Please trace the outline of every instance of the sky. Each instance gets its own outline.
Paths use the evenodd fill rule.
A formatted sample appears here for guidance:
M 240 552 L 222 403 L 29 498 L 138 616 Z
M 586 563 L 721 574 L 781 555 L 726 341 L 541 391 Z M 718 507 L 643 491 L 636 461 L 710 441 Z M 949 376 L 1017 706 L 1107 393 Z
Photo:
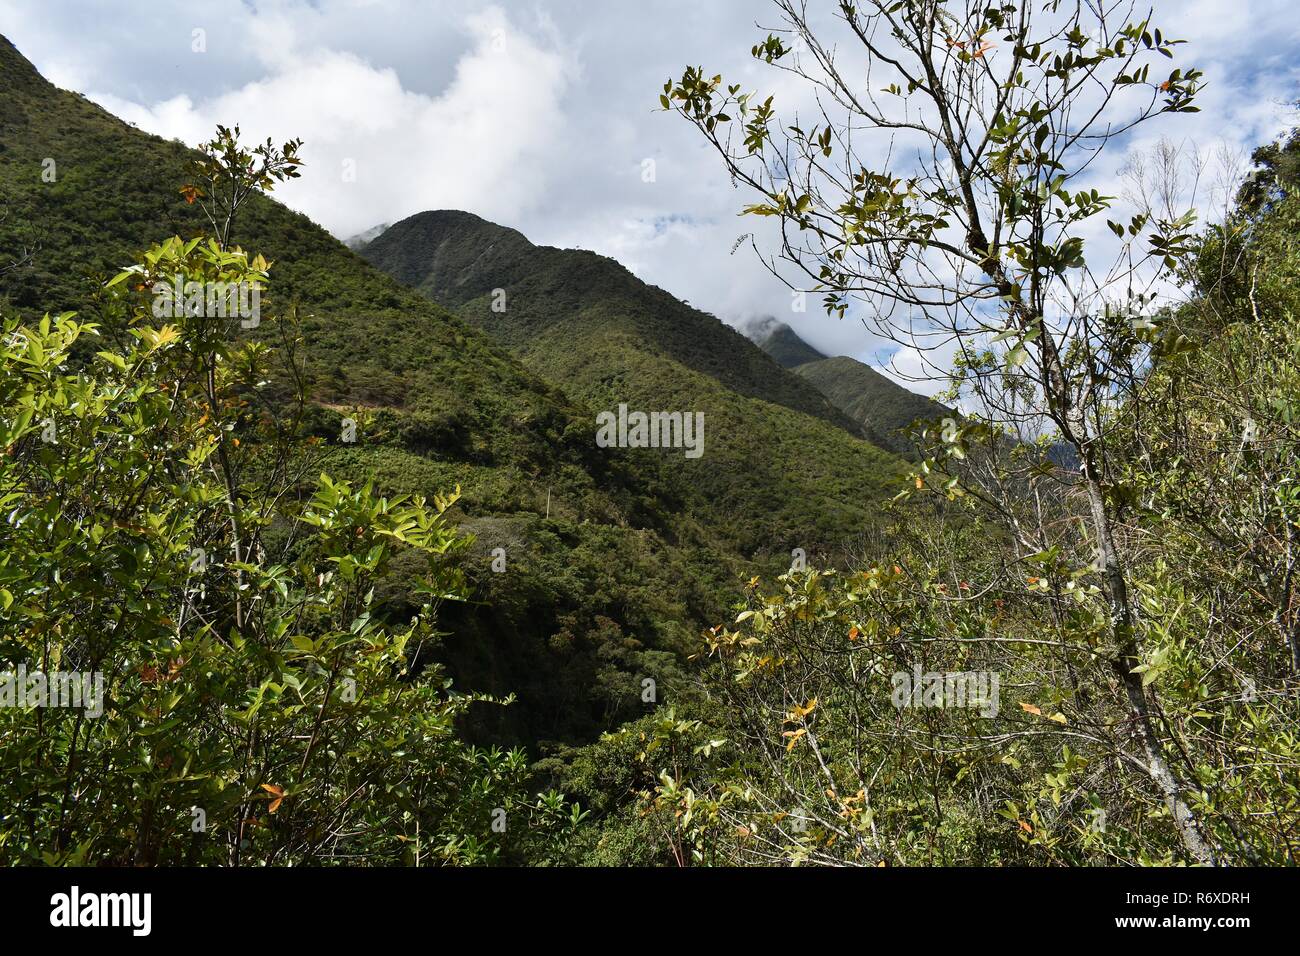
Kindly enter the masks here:
M 248 139 L 305 140 L 303 177 L 277 189 L 275 196 L 342 238 L 429 209 L 460 208 L 519 230 L 537 244 L 590 249 L 615 258 L 645 280 L 738 327 L 768 315 L 787 322 L 819 350 L 880 364 L 890 351 L 857 321 L 829 318 L 811 298 L 804 312 L 739 237 L 756 230 L 754 218 L 738 216 L 751 197 L 736 189 L 699 134 L 682 119 L 660 111 L 657 100 L 665 82 L 691 64 L 797 105 L 807 93 L 749 56 L 778 18 L 765 0 L 340 0 L 205 0 L 201 3 L 157 0 L 0 0 L 0 30 L 55 85 L 76 91 L 142 129 L 194 145 L 210 136 L 216 124 L 239 124 Z M 1161 118 L 1126 140 L 1094 173 L 1102 179 L 1122 166 L 1125 151 L 1146 149 L 1162 135 L 1205 151 L 1226 147 L 1242 154 L 1276 136 L 1295 119 L 1287 104 L 1300 96 L 1300 22 L 1293 0 L 1155 0 L 1156 21 L 1187 42 L 1178 55 L 1206 74 L 1201 113 Z M 897 352 L 888 371 L 906 372 L 909 356 Z

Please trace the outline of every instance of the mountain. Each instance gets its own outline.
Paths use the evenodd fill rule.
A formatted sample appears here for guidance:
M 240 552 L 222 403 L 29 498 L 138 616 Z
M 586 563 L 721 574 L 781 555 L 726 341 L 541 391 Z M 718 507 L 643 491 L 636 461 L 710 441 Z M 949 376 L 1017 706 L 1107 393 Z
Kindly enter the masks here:
M 391 226 L 389 223 L 381 223 L 354 235 L 344 240 L 344 244 L 350 249 L 354 251 L 358 251 L 367 244 L 375 239 Z
M 794 369 L 801 365 L 827 358 L 826 356 L 799 337 L 791 327 L 771 316 L 756 323 L 746 330 L 748 337 L 773 358 L 778 364 L 787 369 Z
M 737 330 L 637 278 L 618 262 L 588 251 L 535 246 L 518 231 L 494 224 L 467 212 L 446 210 L 421 213 L 395 224 L 364 250 L 363 256 L 399 280 L 447 306 L 464 310 L 497 338 L 523 354 L 541 348 L 534 336 L 543 332 L 549 339 L 566 330 L 586 334 L 612 327 L 675 364 L 711 377 L 730 390 L 799 411 L 854 430 L 816 390 L 778 367 Z M 501 309 L 492 310 L 491 292 L 502 287 L 507 297 Z
M 755 325 L 750 332 L 757 344 L 778 362 L 812 384 L 839 410 L 856 423 L 870 440 L 901 455 L 909 455 L 913 450 L 905 435 L 905 429 L 915 421 L 936 419 L 955 414 L 950 408 L 904 388 L 864 363 L 845 356 L 828 358 L 804 341 L 789 326 L 773 318 Z
M 850 357 L 840 356 L 807 363 L 796 367 L 795 372 L 817 387 L 833 404 L 861 426 L 871 440 L 900 454 L 909 454 L 912 450 L 911 443 L 905 436 L 905 429 L 915 421 L 939 419 L 955 414 L 950 408 L 902 387 L 867 365 Z
M 810 382 L 783 369 L 735 329 L 635 277 L 619 263 L 591 252 L 534 245 L 520 233 L 461 211 L 424 212 L 397 223 L 361 251 L 365 259 L 486 331 L 540 375 L 563 384 L 567 394 L 594 410 L 690 411 L 704 414 L 706 451 L 697 461 L 678 455 L 642 455 L 675 495 L 678 507 L 745 557 L 831 549 L 877 518 L 879 502 L 892 495 L 903 464 L 895 456 L 862 439 L 860 427 L 832 406 Z
M 323 468 L 336 477 L 375 481 L 384 492 L 429 494 L 462 486 L 457 522 L 478 537 L 470 574 L 480 589 L 473 604 L 447 606 L 438 624 L 449 633 L 442 650 L 459 687 L 520 697 L 513 707 L 483 709 L 494 739 L 586 739 L 615 720 L 642 714 L 639 674 L 652 673 L 669 689 L 702 626 L 718 621 L 741 570 L 738 558 L 676 515 L 669 492 L 630 450 L 596 448 L 591 413 L 462 320 L 369 265 L 308 218 L 258 194 L 242 211 L 234 240 L 273 261 L 270 289 L 262 301 L 265 316 L 298 310 L 300 346 L 314 400 L 308 430 L 325 441 Z M 150 244 L 174 234 L 190 237 L 202 231 L 199 217 L 179 194 L 190 149 L 135 129 L 77 94 L 53 88 L 7 40 L 0 38 L 0 310 L 32 319 L 70 309 L 102 322 L 102 336 L 116 335 L 112 314 L 103 313 L 96 289 Z M 409 616 L 411 597 L 393 585 L 383 595 L 389 614 Z M 340 420 L 349 413 L 362 422 L 355 444 L 340 443 Z M 507 572 L 492 573 L 490 550 L 506 548 Z M 280 323 L 265 321 L 255 334 L 272 340 Z
M 273 341 L 280 328 L 297 333 L 313 402 L 308 431 L 323 440 L 323 468 L 339 479 L 372 480 L 384 493 L 432 493 L 462 486 L 455 520 L 478 540 L 469 572 L 479 589 L 472 603 L 446 607 L 438 623 L 447 634 L 440 652 L 459 688 L 519 696 L 515 706 L 486 712 L 473 732 L 497 741 L 588 740 L 601 730 L 645 713 L 640 681 L 653 674 L 662 701 L 684 692 L 700 629 L 724 619 L 746 573 L 789 563 L 790 548 L 827 548 L 875 521 L 903 466 L 898 459 L 850 433 L 854 426 L 803 379 L 786 372 L 732 330 L 640 282 L 609 259 L 535 248 L 521 236 L 464 215 L 442 216 L 438 242 L 427 216 L 396 224 L 364 249 L 387 269 L 405 258 L 409 288 L 357 255 L 305 216 L 259 194 L 241 212 L 234 241 L 274 261 L 263 315 L 297 314 L 297 326 L 266 320 L 252 335 Z M 128 125 L 79 95 L 52 87 L 7 40 L 0 38 L 0 310 L 32 320 L 47 311 L 76 310 L 101 322 L 103 337 L 124 334 L 96 290 L 153 241 L 203 232 L 197 211 L 179 195 L 193 151 Z M 595 414 L 621 402 L 649 410 L 704 410 L 705 454 L 690 460 L 675 449 L 601 448 L 595 442 Z M 413 598 L 394 582 L 379 589 L 382 613 L 409 616 Z M 345 413 L 361 422 L 355 445 L 338 441 Z M 505 285 L 510 306 L 503 316 L 491 311 L 492 290 Z M 493 574 L 490 551 L 505 548 L 508 569 Z

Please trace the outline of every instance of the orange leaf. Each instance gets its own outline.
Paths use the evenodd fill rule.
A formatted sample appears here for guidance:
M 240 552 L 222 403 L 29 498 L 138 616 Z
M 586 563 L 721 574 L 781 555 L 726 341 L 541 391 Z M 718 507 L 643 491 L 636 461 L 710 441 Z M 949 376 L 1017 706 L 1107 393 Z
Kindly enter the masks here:
M 802 719 L 813 712 L 818 707 L 818 700 L 815 696 L 808 703 L 801 707 L 796 705 L 790 713 L 790 720 Z
M 277 786 L 264 783 L 260 786 L 274 797 L 268 807 L 269 813 L 275 813 L 279 807 L 284 798 L 284 791 L 282 787 Z
M 1020 702 L 1020 707 L 1025 711 L 1032 714 L 1041 716 L 1042 712 L 1040 708 L 1028 703 Z

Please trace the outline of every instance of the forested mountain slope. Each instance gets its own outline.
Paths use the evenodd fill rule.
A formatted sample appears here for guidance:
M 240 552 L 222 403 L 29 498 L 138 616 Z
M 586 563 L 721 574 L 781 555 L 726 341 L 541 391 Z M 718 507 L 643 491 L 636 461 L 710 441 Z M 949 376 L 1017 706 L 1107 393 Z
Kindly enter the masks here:
M 871 520 L 892 490 L 896 459 L 845 432 L 819 396 L 752 349 L 738 370 L 722 363 L 717 373 L 824 417 L 734 393 L 709 373 L 674 361 L 670 380 L 655 377 L 668 366 L 623 324 L 611 324 L 578 350 L 556 329 L 517 360 L 482 332 L 371 266 L 307 218 L 260 194 L 243 210 L 234 240 L 273 261 L 265 313 L 297 313 L 297 326 L 267 322 L 252 335 L 273 336 L 296 327 L 313 405 L 307 428 L 322 440 L 323 463 L 336 477 L 373 478 L 384 491 L 430 493 L 462 486 L 458 521 L 478 538 L 470 573 L 479 586 L 476 602 L 444 609 L 445 650 L 459 686 L 520 696 L 502 728 L 519 740 L 580 739 L 646 709 L 640 683 L 648 673 L 669 696 L 701 628 L 719 619 L 754 556 L 787 561 L 790 548 L 828 546 Z M 74 308 L 87 318 L 101 317 L 94 289 L 153 241 L 200 233 L 200 219 L 180 195 L 188 149 L 130 127 L 79 95 L 53 88 L 6 40 L 0 43 L 0 304 L 27 317 Z M 706 410 L 705 455 L 689 461 L 679 451 L 596 447 L 594 411 L 619 401 L 654 409 Z M 595 283 L 616 279 L 639 285 L 613 264 L 583 253 Z M 469 233 L 452 252 L 473 262 L 484 250 Z M 407 597 L 395 588 L 383 595 L 393 616 L 408 613 Z M 360 422 L 355 444 L 339 440 L 345 415 Z M 556 275 L 552 279 L 581 298 L 582 278 Z M 491 572 L 492 550 L 505 548 L 506 571 Z M 532 284 L 513 289 L 522 319 Z M 588 375 L 601 352 L 611 357 L 597 380 Z M 564 362 L 535 361 L 548 342 Z M 715 339 L 740 338 L 716 322 Z M 671 346 L 689 360 L 689 340 Z M 104 337 L 120 333 L 104 315 Z
M 459 211 L 420 213 L 389 228 L 361 253 L 389 274 L 451 308 L 508 346 L 524 363 L 594 409 L 703 412 L 706 450 L 697 461 L 676 453 L 647 459 L 678 498 L 675 507 L 716 532 L 745 556 L 831 549 L 875 519 L 878 503 L 893 494 L 901 465 L 896 457 L 859 438 L 860 430 L 808 383 L 781 368 L 738 332 L 635 277 L 618 263 L 590 252 L 535 246 L 518 232 Z
M 758 345 L 779 363 L 807 380 L 826 396 L 833 405 L 856 423 L 866 436 L 879 445 L 905 455 L 912 452 L 911 444 L 905 436 L 905 429 L 917 420 L 931 420 L 953 414 L 951 409 L 905 388 L 858 360 L 845 356 L 828 358 L 804 341 L 787 324 L 771 321 L 755 327 L 752 333 Z
M 503 711 L 516 738 L 585 736 L 623 715 L 643 712 L 638 675 L 651 668 L 670 687 L 677 660 L 734 587 L 736 558 L 678 520 L 666 490 L 629 450 L 596 448 L 591 413 L 454 315 L 377 271 L 306 217 L 258 194 L 243 212 L 234 240 L 273 261 L 266 314 L 297 310 L 302 355 L 315 404 L 308 428 L 324 441 L 324 464 L 336 476 L 375 480 L 385 491 L 431 493 L 462 486 L 459 521 L 478 538 L 470 573 L 479 582 L 478 602 L 444 609 L 445 653 L 461 686 L 519 695 L 518 704 Z M 77 94 L 55 89 L 5 39 L 0 41 L 0 304 L 27 317 L 76 308 L 87 319 L 99 315 L 93 290 L 153 241 L 199 233 L 201 221 L 180 195 L 188 149 L 130 127 Z M 355 444 L 340 441 L 340 423 L 346 414 L 360 422 Z M 491 573 L 491 549 L 506 548 L 507 572 Z M 405 595 L 389 594 L 391 614 L 406 614 Z M 265 323 L 255 334 L 276 335 L 277 324 Z
M 952 414 L 952 409 L 904 388 L 865 364 L 846 355 L 807 363 L 796 368 L 795 372 L 819 388 L 833 404 L 858 423 L 873 441 L 900 454 L 911 452 L 911 442 L 905 437 L 906 430 L 914 421 L 939 419 Z

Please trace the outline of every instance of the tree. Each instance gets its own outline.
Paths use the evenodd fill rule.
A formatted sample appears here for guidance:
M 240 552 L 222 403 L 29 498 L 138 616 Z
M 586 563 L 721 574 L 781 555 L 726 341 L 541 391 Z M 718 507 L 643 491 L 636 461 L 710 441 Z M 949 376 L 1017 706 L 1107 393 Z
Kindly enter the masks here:
M 1066 482 L 1080 492 L 1088 548 L 1106 610 L 1104 645 L 1097 650 L 1113 674 L 1113 690 L 1129 715 L 1138 751 L 1128 764 L 1142 769 L 1163 800 L 1190 860 L 1213 865 L 1219 856 L 1193 808 L 1195 788 L 1168 752 L 1153 688 L 1143 678 L 1137 604 L 1116 529 L 1123 493 L 1110 463 L 1111 410 L 1133 389 L 1145 364 L 1178 344 L 1164 335 L 1149 298 L 1188 252 L 1192 214 L 1107 223 L 1118 246 L 1104 259 L 1086 235 L 1113 201 L 1086 182 L 1093 163 L 1114 140 L 1157 115 L 1192 111 L 1201 76 L 1196 69 L 1153 70 L 1178 44 L 1134 9 L 1050 2 L 1044 5 L 904 0 L 838 4 L 838 21 L 854 53 L 844 54 L 804 1 L 777 0 L 785 28 L 753 48 L 754 57 L 805 80 L 815 103 L 814 117 L 779 120 L 771 96 L 764 99 L 694 67 L 665 85 L 660 104 L 695 124 L 736 180 L 759 194 L 745 212 L 778 220 L 781 248 L 768 264 L 780 275 L 786 267 L 824 295 L 828 313 L 862 315 L 875 331 L 922 353 L 948 347 L 975 415 L 948 432 L 941 455 L 922 466 L 929 472 L 963 455 L 962 446 L 992 428 L 1018 436 L 1051 427 L 1079 465 Z M 945 493 L 969 493 L 957 475 L 943 475 Z M 1026 486 L 996 475 L 1001 488 Z
M 304 404 L 291 324 L 267 313 L 265 325 L 282 331 L 283 349 L 238 334 L 241 317 L 213 309 L 209 291 L 270 284 L 270 263 L 226 242 L 200 236 L 156 244 L 106 284 L 103 319 L 125 330 L 123 344 L 98 351 L 87 365 L 73 359 L 78 340 L 98 337 L 100 328 L 69 313 L 27 324 L 6 316 L 0 362 L 0 485 L 7 521 L 0 528 L 0 694 L 10 695 L 0 713 L 0 859 L 22 863 L 233 864 L 488 862 L 522 852 L 534 832 L 557 833 L 581 820 L 557 794 L 528 797 L 524 753 L 469 746 L 455 729 L 472 705 L 509 702 L 454 691 L 440 665 L 413 663 L 438 642 L 438 607 L 467 594 L 459 560 L 470 540 L 451 527 L 448 513 L 460 493 L 395 498 L 327 476 L 320 443 L 299 438 L 293 409 Z M 373 599 L 378 582 L 402 589 L 419 612 L 403 623 L 384 619 Z
M 239 210 L 257 191 L 270 192 L 276 184 L 299 177 L 302 164 L 297 153 L 303 142 L 299 139 L 290 140 L 277 149 L 270 138 L 250 150 L 239 143 L 240 129 L 238 125 L 231 129 L 218 124 L 214 138 L 200 145 L 198 154 L 189 164 L 189 174 L 194 181 L 181 187 L 180 193 L 191 204 L 197 203 L 211 227 L 213 236 L 222 248 L 230 245 Z

